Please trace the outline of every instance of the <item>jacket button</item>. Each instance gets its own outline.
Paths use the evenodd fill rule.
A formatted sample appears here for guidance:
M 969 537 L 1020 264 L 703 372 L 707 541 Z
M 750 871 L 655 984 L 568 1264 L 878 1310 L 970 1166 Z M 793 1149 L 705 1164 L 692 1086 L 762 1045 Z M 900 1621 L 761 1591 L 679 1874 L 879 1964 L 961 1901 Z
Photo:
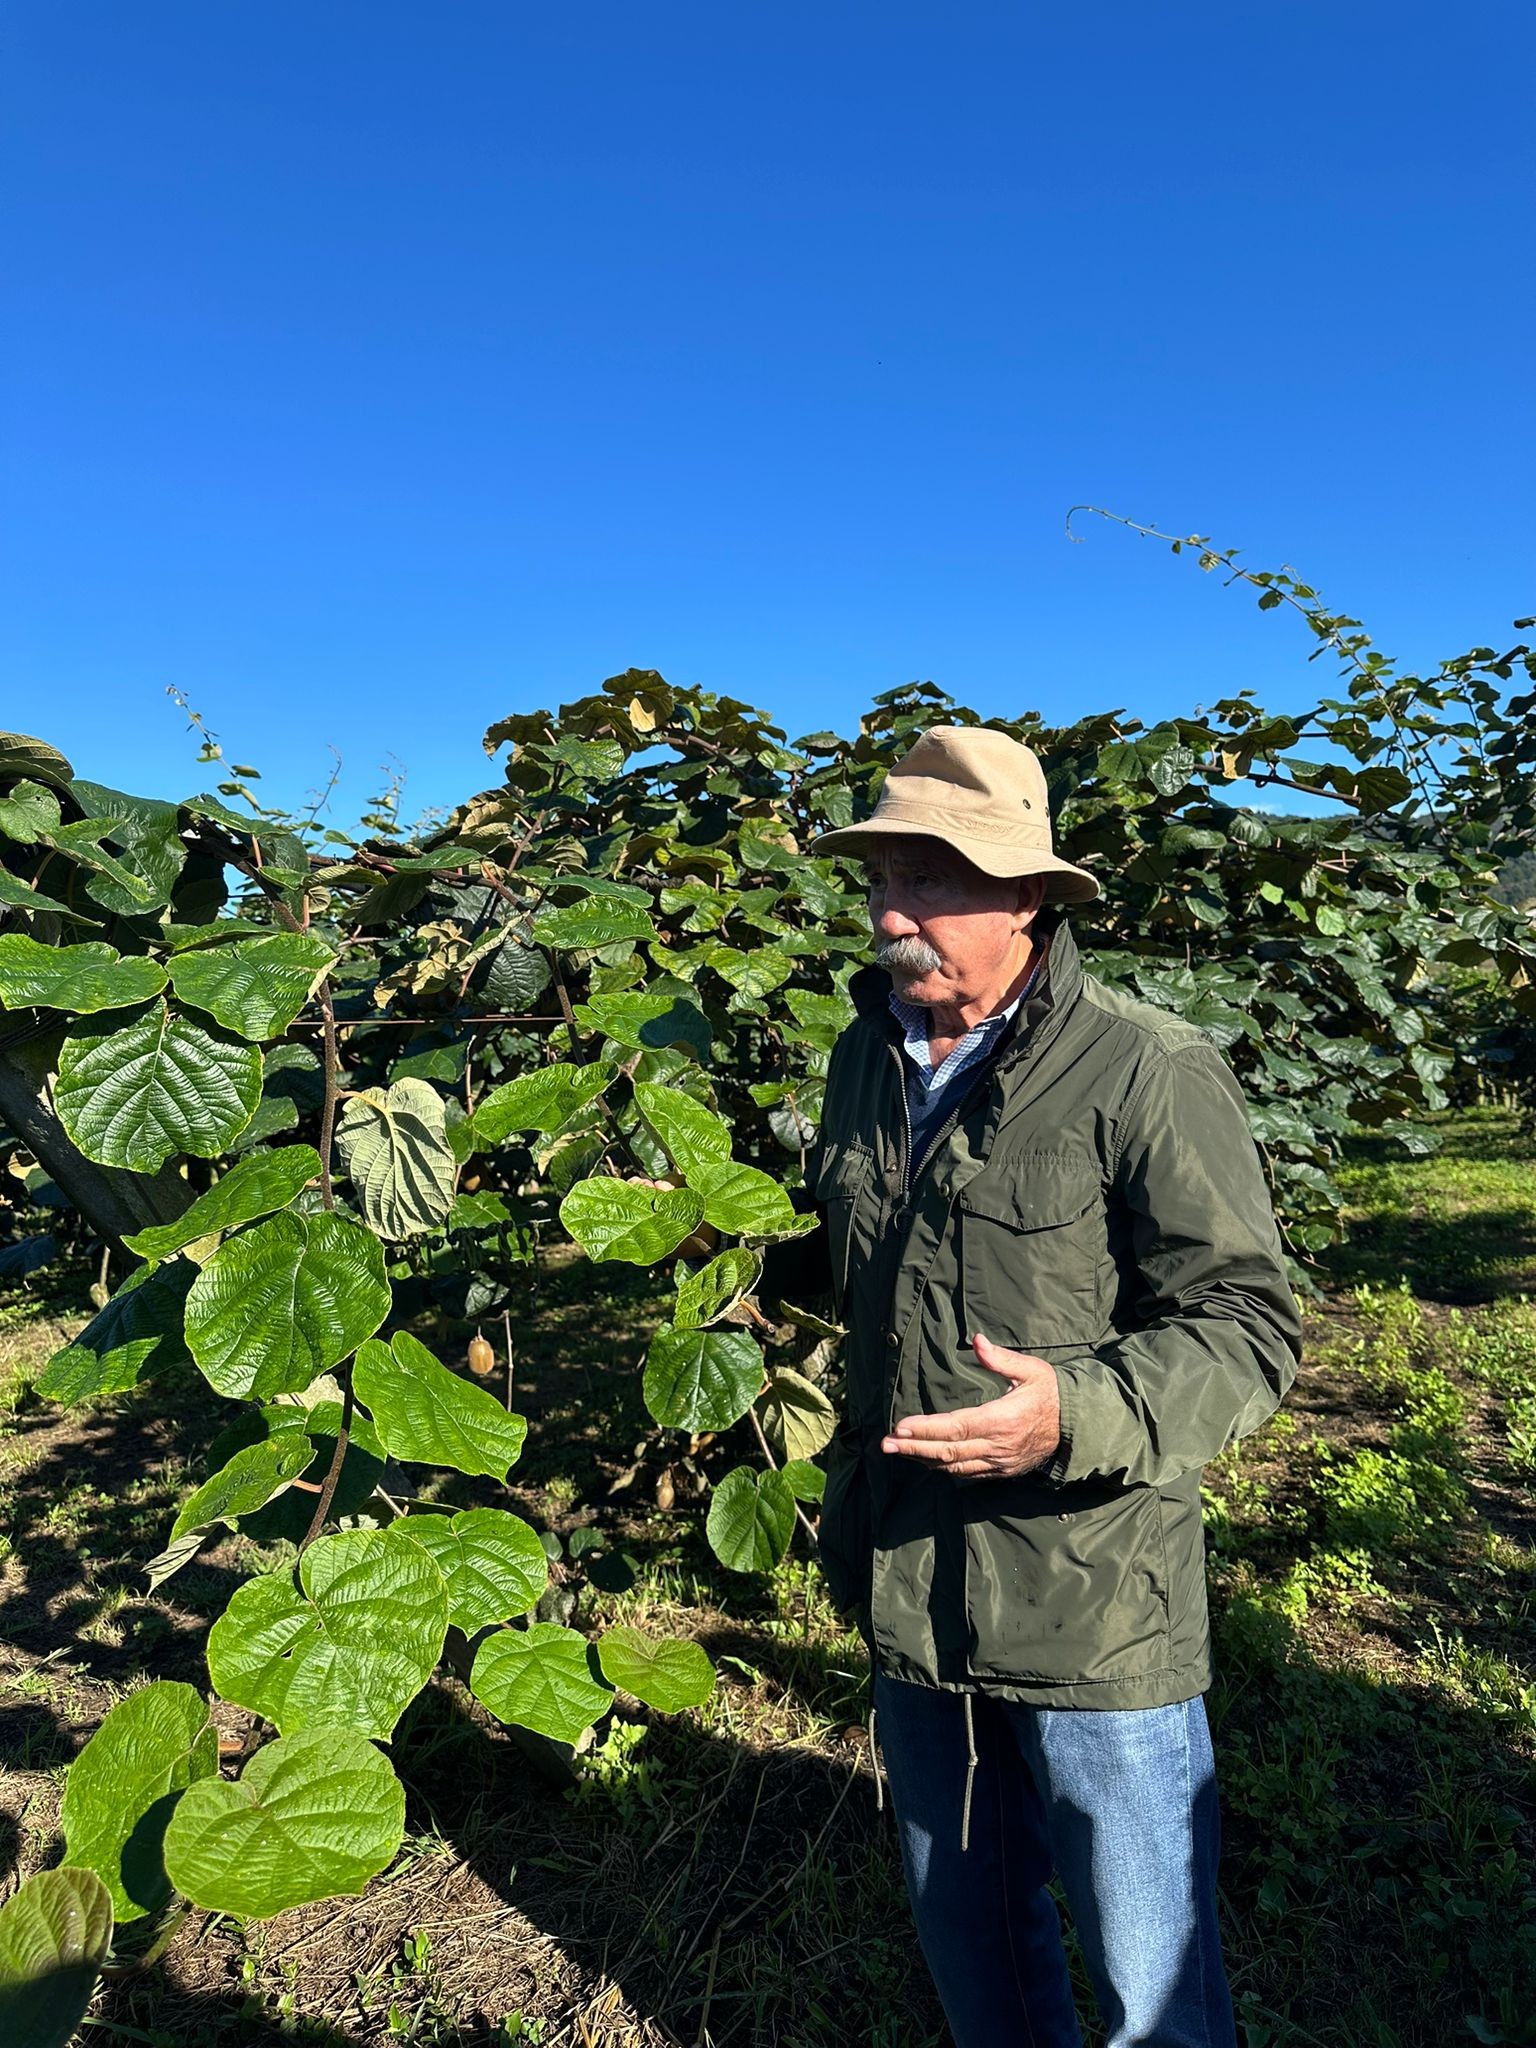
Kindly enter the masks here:
M 896 1348 L 899 1344 L 899 1338 L 897 1333 L 893 1332 L 888 1332 L 886 1336 L 886 1343 L 889 1348 Z

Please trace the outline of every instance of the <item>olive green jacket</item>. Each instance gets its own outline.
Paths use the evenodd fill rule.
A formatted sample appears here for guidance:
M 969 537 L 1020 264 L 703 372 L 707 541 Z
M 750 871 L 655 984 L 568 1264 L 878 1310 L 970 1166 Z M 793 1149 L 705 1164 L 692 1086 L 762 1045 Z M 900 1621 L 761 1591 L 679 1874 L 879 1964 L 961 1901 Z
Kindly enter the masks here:
M 831 1451 L 819 1541 L 836 1602 L 857 1614 L 877 1666 L 896 1679 L 1057 1707 L 1134 1708 L 1184 1701 L 1210 1683 L 1199 1483 L 1202 1465 L 1273 1411 L 1297 1370 L 1301 1334 L 1262 1166 L 1235 1078 L 1207 1037 L 1175 1016 L 1129 999 L 1086 974 L 1065 920 L 1054 929 L 1044 982 L 931 1145 L 909 1190 L 902 1034 L 888 1006 L 889 975 L 868 966 L 849 985 L 858 1013 L 832 1051 L 821 1134 L 808 1167 L 846 1337 L 846 1413 Z M 974 1405 L 1009 1391 L 975 1359 L 974 1331 L 1051 1362 L 1060 1385 L 1062 1445 L 1048 1465 L 1017 1478 L 965 1480 L 879 1448 L 898 1417 Z M 793 1264 L 779 1261 L 769 1291 L 795 1299 Z

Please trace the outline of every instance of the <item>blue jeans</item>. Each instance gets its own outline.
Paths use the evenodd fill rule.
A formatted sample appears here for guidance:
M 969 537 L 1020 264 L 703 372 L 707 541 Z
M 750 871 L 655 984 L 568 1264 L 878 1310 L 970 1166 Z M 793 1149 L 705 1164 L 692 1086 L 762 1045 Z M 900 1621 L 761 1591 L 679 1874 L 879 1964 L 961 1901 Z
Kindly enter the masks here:
M 1081 2048 L 1057 1910 L 1046 1887 L 1053 1870 L 1059 1873 L 1104 2022 L 1107 2048 L 1236 2048 L 1232 2009 L 1221 1957 L 1215 1898 L 1219 1821 L 1212 1755 L 1203 1701 L 1136 1710 L 1047 1710 L 972 1696 L 975 1766 L 967 1850 L 961 1849 L 968 1755 L 964 1697 L 879 1677 L 876 1682 L 877 1731 L 898 1822 L 904 1867 L 918 1933 L 958 2048 Z

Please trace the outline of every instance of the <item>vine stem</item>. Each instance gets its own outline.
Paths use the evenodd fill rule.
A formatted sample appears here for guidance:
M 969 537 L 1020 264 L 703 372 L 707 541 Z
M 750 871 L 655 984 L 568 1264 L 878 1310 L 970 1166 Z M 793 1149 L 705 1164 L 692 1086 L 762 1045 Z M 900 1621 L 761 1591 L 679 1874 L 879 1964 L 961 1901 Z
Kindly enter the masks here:
M 330 980 L 327 976 L 316 991 L 323 1023 L 323 1096 L 319 1147 L 321 1196 L 325 1210 L 333 1212 L 336 1206 L 331 1165 L 335 1121 L 339 1096 L 340 1057 Z M 354 1395 L 349 1375 L 344 1390 L 342 1411 L 335 1450 L 320 1491 L 311 1523 L 299 1547 L 300 1555 L 318 1538 L 327 1518 L 345 1459 L 354 1409 Z
M 1168 534 L 1154 525 L 1138 521 L 1095 505 L 1081 504 L 1070 508 L 1066 520 L 1067 537 L 1075 544 L 1081 544 L 1081 537 L 1072 531 L 1072 520 L 1078 512 L 1092 514 L 1146 537 L 1184 548 L 1198 548 L 1202 554 L 1231 572 L 1234 579 L 1246 581 L 1260 590 L 1268 590 L 1315 625 L 1316 614 L 1300 599 L 1276 583 L 1265 581 L 1260 575 L 1239 566 L 1230 551 L 1211 545 L 1205 537 Z M 1375 674 L 1357 650 L 1347 645 L 1338 628 L 1323 630 L 1318 637 L 1363 675 Z
M 779 1468 L 768 1443 L 755 1407 L 747 1411 L 763 1455 L 770 1468 L 776 1472 Z M 794 1510 L 797 1519 L 813 1543 L 817 1541 L 817 1530 L 805 1514 L 798 1500 L 793 1500 Z
M 1404 735 L 1403 723 L 1385 694 L 1394 663 L 1375 669 L 1359 649 L 1370 644 L 1367 637 L 1358 633 L 1352 645 L 1340 628 L 1359 624 L 1351 619 L 1333 619 L 1285 587 L 1283 581 L 1240 567 L 1231 551 L 1216 547 L 1201 535 L 1177 536 L 1096 505 L 1082 504 L 1071 507 L 1066 518 L 1066 537 L 1074 544 L 1081 544 L 1081 537 L 1072 531 L 1072 520 L 1078 512 L 1091 514 L 1148 538 L 1169 543 L 1175 550 L 1200 549 L 1202 567 L 1217 565 L 1230 572 L 1229 582 L 1243 580 L 1299 613 L 1317 635 L 1320 642 L 1376 687 L 1379 710 L 1374 716 L 1391 724 L 1396 750 L 1431 822 L 1435 820 L 1435 804 L 1416 755 Z M 1301 784 L 1289 784 L 1305 793 L 1350 803 L 1336 791 L 1318 791 Z M 1463 694 L 1457 697 L 1471 711 L 1481 750 L 1482 719 Z M 1264 780 L 1283 781 L 1282 777 L 1271 775 Z
M 354 1409 L 354 1395 L 349 1375 L 344 1391 L 342 1412 L 336 1445 L 309 1528 L 298 1548 L 300 1556 L 319 1536 L 330 1509 L 346 1454 Z
M 339 1048 L 331 985 L 328 976 L 317 991 L 322 1020 L 323 1040 L 323 1080 L 324 1092 L 321 1115 L 319 1154 L 322 1202 L 328 1211 L 334 1211 L 336 1205 L 332 1177 L 331 1158 L 339 1090 Z
M 244 874 L 260 888 L 280 922 L 289 930 L 296 933 L 306 930 L 306 923 L 294 914 L 284 899 L 280 889 L 266 878 L 260 865 L 259 851 L 253 838 L 253 852 L 251 858 L 231 858 L 228 863 Z
M 366 1028 L 412 1027 L 428 1025 L 464 1027 L 471 1030 L 502 1025 L 530 1023 L 562 1023 L 566 1021 L 562 1013 L 520 1013 L 486 1012 L 471 1018 L 457 1019 L 447 1012 L 433 1016 L 419 1015 L 408 1016 L 388 1015 L 337 1020 L 336 1028 L 341 1031 Z M 317 1028 L 318 1020 L 298 1017 L 289 1028 L 293 1030 Z
M 1363 814 L 1364 806 L 1358 798 L 1349 796 L 1337 790 L 1320 790 L 1276 772 L 1269 772 L 1261 775 L 1251 773 L 1250 778 L 1255 787 L 1279 785 L 1316 797 L 1343 804 Z

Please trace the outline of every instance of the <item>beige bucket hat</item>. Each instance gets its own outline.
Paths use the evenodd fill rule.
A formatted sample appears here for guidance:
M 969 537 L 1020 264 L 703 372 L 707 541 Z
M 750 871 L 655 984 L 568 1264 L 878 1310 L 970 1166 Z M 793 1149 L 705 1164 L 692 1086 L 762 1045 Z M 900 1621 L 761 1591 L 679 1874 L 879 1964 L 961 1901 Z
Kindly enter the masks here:
M 998 879 L 1040 874 L 1048 878 L 1047 901 L 1088 902 L 1102 895 L 1094 876 L 1060 859 L 1053 851 L 1047 784 L 1039 760 L 1031 749 L 998 730 L 982 727 L 937 726 L 923 733 L 888 773 L 872 816 L 861 823 L 821 833 L 809 843 L 810 852 L 866 852 L 879 837 L 912 835 L 937 839 L 956 850 L 983 872 Z

